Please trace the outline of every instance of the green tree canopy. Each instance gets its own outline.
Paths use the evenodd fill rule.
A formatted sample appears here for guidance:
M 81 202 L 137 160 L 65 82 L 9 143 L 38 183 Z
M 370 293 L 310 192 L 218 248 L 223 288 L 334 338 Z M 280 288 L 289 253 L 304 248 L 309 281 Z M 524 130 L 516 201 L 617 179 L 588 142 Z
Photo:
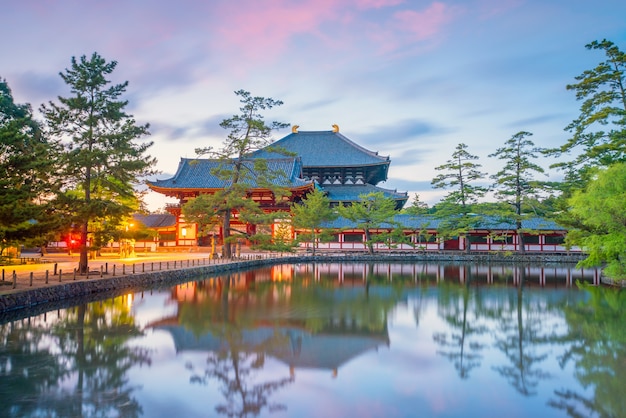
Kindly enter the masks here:
M 156 160 L 146 154 L 153 142 L 135 142 L 148 134 L 149 125 L 140 125 L 124 110 L 129 102 L 121 99 L 129 83 L 113 84 L 107 78 L 116 69 L 117 61 L 108 62 L 97 53 L 93 53 L 90 58 L 83 56 L 79 59 L 72 57 L 71 68 L 59 74 L 70 88 L 72 96 L 58 98 L 59 104 L 51 102 L 40 107 L 47 121 L 48 134 L 64 143 L 65 150 L 61 157 L 65 192 L 61 201 L 81 229 L 79 273 L 84 274 L 88 271 L 88 241 L 91 223 L 108 221 L 118 224 L 120 219 L 138 209 L 139 204 L 134 188 L 142 177 L 152 174 Z
M 42 245 L 47 232 L 57 228 L 57 218 L 50 203 L 56 191 L 56 170 L 54 154 L 57 148 L 42 133 L 40 125 L 33 119 L 30 104 L 16 104 L 6 80 L 0 79 L 0 248 L 0 254 L 6 246 L 15 246 L 19 244 L 34 245 Z
M 330 201 L 326 195 L 322 190 L 316 188 L 313 192 L 308 194 L 301 202 L 293 204 L 291 210 L 293 226 L 297 229 L 304 230 L 300 232 L 300 235 L 313 241 L 313 256 L 315 253 L 319 239 L 324 239 L 324 232 L 327 232 L 322 227 L 324 223 L 334 220 L 337 216 L 336 212 L 330 207 Z
M 373 243 L 388 241 L 391 235 L 397 239 L 401 238 L 398 232 L 400 229 L 398 224 L 390 233 L 372 235 L 371 230 L 379 228 L 385 223 L 394 224 L 393 218 L 398 212 L 395 208 L 396 205 L 393 199 L 385 197 L 382 192 L 372 192 L 358 196 L 360 201 L 344 206 L 339 206 L 338 211 L 339 215 L 354 223 L 356 228 L 364 230 L 365 238 L 365 243 L 370 254 L 374 253 Z
M 584 190 L 576 191 L 568 202 L 570 206 L 570 213 L 581 226 L 569 232 L 567 238 L 568 244 L 581 246 L 588 254 L 587 258 L 580 263 L 581 266 L 597 266 L 606 264 L 605 272 L 608 276 L 620 279 L 626 279 L 626 163 L 619 163 L 603 170 L 599 170 L 597 174 Z
M 413 201 L 412 199 L 411 205 L 403 209 L 402 213 L 413 215 L 424 215 L 429 212 L 429 208 L 427 203 L 421 200 L 419 194 L 415 193 Z

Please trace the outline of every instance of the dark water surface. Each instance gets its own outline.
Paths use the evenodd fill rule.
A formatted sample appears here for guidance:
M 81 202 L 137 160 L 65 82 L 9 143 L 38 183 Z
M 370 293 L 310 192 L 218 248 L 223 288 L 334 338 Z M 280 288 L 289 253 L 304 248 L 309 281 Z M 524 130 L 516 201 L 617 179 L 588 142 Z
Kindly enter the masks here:
M 0 325 L 0 417 L 254 417 L 626 417 L 626 292 L 597 286 L 597 272 L 543 267 L 479 266 L 395 264 L 303 264 L 279 266 L 203 279 L 167 288 L 154 289 L 34 315 Z

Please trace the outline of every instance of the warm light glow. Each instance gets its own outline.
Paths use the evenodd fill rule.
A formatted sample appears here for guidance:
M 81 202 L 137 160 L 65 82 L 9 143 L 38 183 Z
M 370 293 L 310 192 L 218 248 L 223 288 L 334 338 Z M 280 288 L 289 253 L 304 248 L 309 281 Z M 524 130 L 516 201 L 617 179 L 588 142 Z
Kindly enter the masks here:
M 131 294 L 126 295 L 126 300 L 127 308 L 130 309 L 132 308 L 132 305 L 134 300 L 134 296 L 131 292 Z

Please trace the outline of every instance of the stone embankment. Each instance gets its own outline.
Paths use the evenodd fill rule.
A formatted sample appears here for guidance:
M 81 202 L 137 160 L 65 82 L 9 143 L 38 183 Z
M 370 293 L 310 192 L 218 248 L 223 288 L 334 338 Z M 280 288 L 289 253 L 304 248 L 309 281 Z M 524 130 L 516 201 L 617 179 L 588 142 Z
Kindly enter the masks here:
M 110 275 L 89 277 L 76 281 L 68 281 L 61 283 L 53 283 L 33 288 L 27 288 L 0 295 L 0 314 L 5 314 L 12 311 L 39 306 L 43 312 L 50 306 L 59 307 L 60 301 L 69 306 L 84 300 L 95 300 L 108 295 L 126 293 L 160 285 L 165 286 L 176 284 L 195 278 L 221 274 L 227 272 L 278 264 L 322 262 L 424 262 L 451 263 L 499 263 L 560 265 L 565 264 L 573 265 L 583 257 L 579 254 L 539 255 L 502 254 L 486 253 L 482 254 L 448 253 L 377 254 L 371 255 L 360 253 L 345 253 L 326 254 L 304 255 L 269 258 L 258 258 L 189 267 L 183 267 L 173 270 L 143 272 L 135 274 L 125 274 L 111 277 Z
M 161 284 L 172 284 L 203 276 L 218 274 L 225 272 L 257 267 L 277 263 L 281 259 L 259 259 L 257 260 L 237 261 L 193 267 L 182 267 L 178 269 L 112 276 L 111 275 L 93 276 L 76 281 L 68 281 L 60 283 L 52 282 L 48 285 L 29 288 L 6 294 L 0 296 L 0 313 L 67 300 L 73 300 L 92 295 L 108 294 L 112 292 L 125 293 L 130 290 L 144 288 Z

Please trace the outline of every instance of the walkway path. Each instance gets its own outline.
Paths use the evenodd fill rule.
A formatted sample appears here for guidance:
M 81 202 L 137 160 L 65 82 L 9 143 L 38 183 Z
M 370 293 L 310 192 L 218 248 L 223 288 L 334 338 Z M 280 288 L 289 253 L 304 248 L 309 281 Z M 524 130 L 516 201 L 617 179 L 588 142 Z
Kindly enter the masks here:
M 90 276 L 74 274 L 74 270 L 78 267 L 79 255 L 69 256 L 65 254 L 49 254 L 44 257 L 45 262 L 32 264 L 1 266 L 2 274 L 0 278 L 0 296 L 36 288 L 53 286 L 70 281 L 78 281 L 99 279 L 101 276 L 100 272 L 106 272 L 105 278 L 127 274 L 165 270 L 172 270 L 195 266 L 230 262 L 227 260 L 211 259 L 209 253 L 193 252 L 174 252 L 170 253 L 150 253 L 140 254 L 132 258 L 119 258 L 117 254 L 104 255 L 95 260 L 89 260 Z M 249 252 L 241 257 L 248 258 L 257 256 Z M 16 280 L 13 279 L 15 273 Z

